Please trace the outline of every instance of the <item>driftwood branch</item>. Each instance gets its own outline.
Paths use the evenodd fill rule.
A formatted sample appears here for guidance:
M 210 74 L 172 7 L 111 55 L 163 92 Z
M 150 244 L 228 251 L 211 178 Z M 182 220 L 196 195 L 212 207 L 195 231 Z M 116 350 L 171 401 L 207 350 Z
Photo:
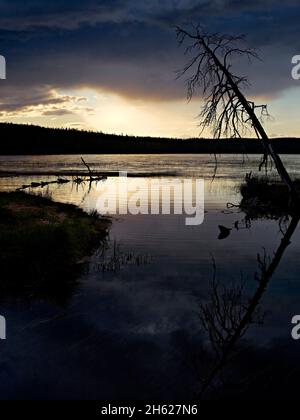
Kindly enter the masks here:
M 91 170 L 89 165 L 85 162 L 85 161 L 81 156 L 81 159 L 84 165 L 88 169 L 90 180 L 91 182 L 93 179 L 93 174 Z
M 17 191 L 25 190 L 31 188 L 43 188 L 52 184 L 58 184 L 58 185 L 70 183 L 71 181 L 67 179 L 59 177 L 56 180 L 50 181 L 33 182 L 29 184 L 23 185 L 19 188 L 18 187 Z M 106 179 L 106 175 L 99 175 L 93 176 L 93 173 L 89 166 L 82 157 L 81 159 L 85 167 L 88 169 L 89 179 L 90 189 L 92 184 L 92 183 Z M 77 174 L 72 180 L 73 183 L 79 185 L 85 183 L 86 181 L 85 177 L 81 177 Z

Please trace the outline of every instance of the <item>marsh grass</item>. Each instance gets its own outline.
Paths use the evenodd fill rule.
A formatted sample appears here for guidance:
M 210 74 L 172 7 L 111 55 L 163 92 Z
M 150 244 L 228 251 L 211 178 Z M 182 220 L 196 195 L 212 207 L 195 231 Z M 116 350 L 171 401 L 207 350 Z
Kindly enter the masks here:
M 244 183 L 240 186 L 240 190 L 242 197 L 240 207 L 251 219 L 262 218 L 264 217 L 277 219 L 286 216 L 295 215 L 295 211 L 299 211 L 292 205 L 290 198 L 289 191 L 286 185 L 276 179 L 268 177 L 252 177 L 250 173 L 249 175 L 247 175 Z M 298 195 L 300 192 L 300 180 L 295 180 L 294 182 Z
M 84 257 L 91 255 L 96 248 L 106 239 L 110 221 L 95 214 L 89 215 L 82 210 L 72 205 L 56 203 L 47 198 L 18 192 L 19 193 L 0 193 L 0 267 L 1 271 L 0 292 L 2 296 L 11 295 L 17 296 L 38 297 L 63 301 L 73 289 L 82 270 Z

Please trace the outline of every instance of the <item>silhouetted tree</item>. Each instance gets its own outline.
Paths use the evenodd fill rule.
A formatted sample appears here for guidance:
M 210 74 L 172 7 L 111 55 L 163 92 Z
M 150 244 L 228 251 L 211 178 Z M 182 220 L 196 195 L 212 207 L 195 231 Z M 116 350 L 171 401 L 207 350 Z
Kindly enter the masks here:
M 267 162 L 267 157 L 271 157 L 282 180 L 288 187 L 293 199 L 297 198 L 294 185 L 279 156 L 276 152 L 255 111 L 260 110 L 260 117 L 268 116 L 267 105 L 257 105 L 253 102 L 248 100 L 242 92 L 243 88 L 249 84 L 246 77 L 235 75 L 232 71 L 230 62 L 234 56 L 245 56 L 250 60 L 258 57 L 254 50 L 239 47 L 244 37 L 214 34 L 210 35 L 203 33 L 199 27 L 194 27 L 193 32 L 189 32 L 177 26 L 177 34 L 180 45 L 190 40 L 185 52 L 193 54 L 192 58 L 183 69 L 179 72 L 179 76 L 192 72 L 187 81 L 189 100 L 193 95 L 196 88 L 201 87 L 205 103 L 200 115 L 202 128 L 211 127 L 215 138 L 219 138 L 223 135 L 227 137 L 241 137 L 245 130 L 250 127 L 261 141 L 264 149 L 264 158 L 262 163 Z

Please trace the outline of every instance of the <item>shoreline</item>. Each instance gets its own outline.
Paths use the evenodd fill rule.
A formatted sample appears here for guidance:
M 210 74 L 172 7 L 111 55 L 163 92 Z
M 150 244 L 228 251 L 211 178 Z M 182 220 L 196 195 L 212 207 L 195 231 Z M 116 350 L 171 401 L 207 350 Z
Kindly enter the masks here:
M 65 170 L 67 171 L 25 171 L 21 172 L 17 171 L 0 171 L 0 178 L 11 177 L 37 176 L 67 176 L 71 177 L 80 176 L 89 178 L 91 174 L 87 171 L 71 171 Z M 177 174 L 176 172 L 172 172 L 147 172 L 127 173 L 127 177 L 151 177 L 176 176 Z M 93 171 L 93 177 L 118 177 L 120 173 L 126 171 Z
M 2 297 L 15 297 L 40 298 L 60 302 L 64 302 L 70 294 L 71 290 L 75 287 L 84 267 L 87 258 L 106 241 L 111 223 L 111 218 L 101 216 L 96 212 L 89 214 L 75 205 L 56 202 L 51 199 L 38 195 L 21 192 L 0 192 L 0 254 L 1 272 L 0 291 Z

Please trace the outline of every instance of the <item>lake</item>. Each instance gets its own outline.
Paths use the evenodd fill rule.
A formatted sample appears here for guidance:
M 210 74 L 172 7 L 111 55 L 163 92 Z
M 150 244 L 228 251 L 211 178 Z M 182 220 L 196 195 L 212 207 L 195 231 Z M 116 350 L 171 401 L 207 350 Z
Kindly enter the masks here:
M 300 367 L 298 354 L 300 343 L 291 338 L 291 318 L 300 312 L 300 236 L 297 228 L 274 274 L 261 294 L 257 307 L 259 311 L 235 345 L 230 366 L 224 366 L 225 383 L 219 375 L 209 376 L 213 366 L 223 360 L 203 327 L 203 308 L 207 308 L 214 297 L 214 285 L 218 284 L 222 304 L 224 296 L 229 308 L 224 321 L 224 331 L 240 319 L 240 313 L 247 305 L 257 290 L 258 284 L 255 274 L 260 272 L 258 255 L 267 264 L 280 244 L 289 221 L 264 219 L 249 220 L 239 208 L 227 204 L 238 205 L 241 199 L 239 187 L 248 172 L 258 173 L 259 156 L 217 156 L 218 166 L 214 178 L 215 158 L 209 155 L 108 155 L 96 156 L 83 156 L 92 169 L 100 171 L 126 171 L 132 176 L 141 174 L 145 186 L 154 178 L 166 183 L 169 178 L 168 173 L 179 179 L 205 179 L 204 222 L 197 226 L 186 226 L 184 215 L 113 215 L 107 246 L 94 254 L 89 260 L 86 271 L 72 295 L 64 305 L 42 300 L 1 299 L 0 312 L 7 319 L 7 341 L 0 341 L 0 398 L 142 400 L 190 400 L 201 392 L 202 380 L 209 378 L 212 385 L 204 396 L 208 398 L 256 398 L 287 398 L 297 391 L 296 385 Z M 62 176 L 65 171 L 80 171 L 84 169 L 79 156 L 0 156 L 0 171 L 20 171 L 19 177 L 0 177 L 0 191 L 11 191 L 25 184 L 54 179 L 54 177 L 38 175 L 39 172 L 52 171 Z M 118 178 L 109 176 L 100 183 L 50 185 L 47 192 L 55 200 L 78 205 L 88 211 L 93 211 L 97 206 L 100 184 L 105 184 L 110 191 Z M 293 177 L 300 176 L 300 156 L 282 156 Z M 232 230 L 227 238 L 219 240 L 219 224 Z M 25 174 L 33 171 L 38 174 L 33 177 Z

